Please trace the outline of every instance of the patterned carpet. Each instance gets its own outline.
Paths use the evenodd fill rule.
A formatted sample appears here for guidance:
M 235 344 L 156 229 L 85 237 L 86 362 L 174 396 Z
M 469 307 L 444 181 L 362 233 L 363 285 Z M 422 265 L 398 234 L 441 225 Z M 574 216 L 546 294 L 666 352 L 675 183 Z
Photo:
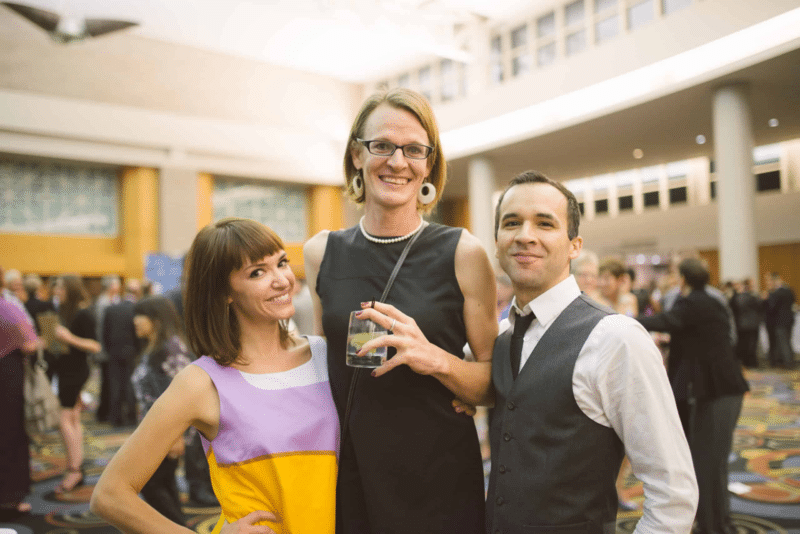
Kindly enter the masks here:
M 735 436 L 730 471 L 734 520 L 739 534 L 772 533 L 800 534 L 800 371 L 747 371 L 752 391 L 745 399 L 743 410 Z M 118 532 L 88 511 L 88 503 L 93 487 L 104 467 L 133 429 L 114 429 L 106 425 L 93 422 L 90 412 L 85 415 L 87 438 L 85 443 L 87 480 L 85 485 L 68 494 L 57 496 L 54 491 L 64 469 L 63 447 L 57 434 L 53 432 L 32 437 L 32 471 L 34 482 L 29 501 L 33 507 L 33 513 L 13 523 L 0 523 L 0 534 L 77 534 L 81 532 L 104 534 Z M 218 509 L 196 507 L 185 501 L 184 508 L 190 527 L 199 533 L 209 533 L 216 522 Z M 618 534 L 632 532 L 642 512 L 638 510 L 618 513 Z M 623 498 L 641 505 L 643 501 L 642 486 L 631 476 L 626 482 Z M 485 426 L 478 420 L 479 433 L 485 438 Z M 185 482 L 181 476 L 179 482 L 185 497 Z

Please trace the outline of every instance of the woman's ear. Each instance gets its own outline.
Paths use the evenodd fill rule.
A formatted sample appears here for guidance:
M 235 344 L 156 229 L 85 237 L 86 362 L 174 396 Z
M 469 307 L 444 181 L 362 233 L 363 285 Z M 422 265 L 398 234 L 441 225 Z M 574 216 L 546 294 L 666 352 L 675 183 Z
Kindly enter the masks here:
M 354 167 L 358 170 L 360 170 L 364 167 L 362 146 L 358 143 L 354 141 L 351 141 L 349 154 L 350 153 Z

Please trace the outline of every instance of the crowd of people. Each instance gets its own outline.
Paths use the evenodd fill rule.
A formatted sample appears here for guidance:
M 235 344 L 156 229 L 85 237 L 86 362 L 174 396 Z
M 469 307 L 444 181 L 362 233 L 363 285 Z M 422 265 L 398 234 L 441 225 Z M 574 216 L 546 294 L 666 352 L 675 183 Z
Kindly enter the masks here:
M 793 367 L 794 355 L 790 342 L 795 294 L 774 272 L 767 277 L 767 293 L 758 296 L 751 280 L 711 287 L 707 267 L 697 257 L 680 257 L 654 291 L 636 285 L 636 271 L 614 256 L 602 259 L 582 246 L 578 201 L 561 183 L 533 170 L 521 173 L 508 183 L 495 207 L 496 258 L 503 272 L 495 273 L 485 250 L 467 230 L 427 222 L 423 217 L 440 200 L 448 178 L 436 120 L 426 99 L 412 90 L 397 89 L 367 98 L 353 124 L 343 158 L 346 192 L 364 213 L 355 227 L 316 234 L 304 245 L 306 287 L 296 281 L 281 238 L 261 223 L 236 217 L 219 220 L 198 232 L 186 258 L 181 289 L 149 296 L 138 280 L 103 277 L 101 294 L 92 301 L 80 277 L 65 274 L 47 281 L 7 270 L 0 305 L 3 436 L 0 440 L 0 499 L 4 516 L 29 512 L 28 438 L 24 426 L 22 383 L 28 353 L 43 352 L 58 390 L 66 470 L 56 492 L 68 493 L 83 483 L 82 392 L 94 363 L 102 380 L 95 417 L 117 427 L 137 426 L 104 471 L 93 492 L 91 510 L 126 532 L 188 532 L 175 479 L 179 457 L 184 457 L 192 502 L 222 508 L 214 533 L 514 533 L 545 531 L 600 533 L 612 531 L 618 508 L 632 505 L 619 499 L 620 482 L 630 470 L 644 485 L 645 503 L 636 532 L 732 533 L 726 464 L 747 384 L 741 368 L 758 366 L 759 330 L 765 324 L 772 367 Z M 371 371 L 345 365 L 350 313 L 389 332 L 363 343 L 355 357 L 386 348 L 389 358 Z M 478 405 L 494 406 L 490 423 L 491 471 L 486 491 L 479 440 L 471 414 Z

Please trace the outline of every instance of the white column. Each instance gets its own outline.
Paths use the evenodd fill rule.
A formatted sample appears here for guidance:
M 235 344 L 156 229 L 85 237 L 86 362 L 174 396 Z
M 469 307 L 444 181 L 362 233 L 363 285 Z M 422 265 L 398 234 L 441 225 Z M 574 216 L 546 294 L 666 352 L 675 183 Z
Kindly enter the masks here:
M 480 241 L 488 253 L 490 258 L 494 258 L 495 243 L 494 234 L 494 207 L 492 203 L 493 194 L 496 188 L 494 176 L 494 170 L 491 162 L 484 158 L 476 158 L 469 161 L 468 176 L 468 183 L 470 226 L 470 230 Z
M 160 171 L 159 204 L 159 222 L 160 248 L 161 252 L 177 256 L 186 253 L 197 231 L 197 174 L 196 170 L 174 167 L 162 167 Z
M 718 232 L 720 268 L 720 279 L 724 281 L 729 279 L 758 278 L 758 252 L 755 231 L 755 183 L 752 170 L 753 162 L 753 143 L 752 126 L 747 98 L 747 86 L 738 84 L 719 87 L 713 95 L 713 133 L 718 207 Z

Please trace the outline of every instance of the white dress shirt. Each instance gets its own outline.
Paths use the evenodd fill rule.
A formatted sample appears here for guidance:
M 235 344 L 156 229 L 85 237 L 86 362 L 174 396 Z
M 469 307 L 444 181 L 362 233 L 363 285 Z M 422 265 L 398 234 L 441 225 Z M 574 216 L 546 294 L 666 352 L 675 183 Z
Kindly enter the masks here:
M 634 533 L 690 533 L 696 510 L 698 493 L 691 455 L 679 418 L 673 394 L 658 350 L 648 333 L 635 319 L 616 314 L 602 318 L 592 331 L 578 356 L 573 373 L 573 393 L 577 404 L 587 417 L 604 426 L 613 428 L 623 443 L 634 473 L 643 484 L 645 497 L 643 515 Z M 516 297 L 511 303 L 516 314 L 525 315 L 533 311 L 536 317 L 524 336 L 520 370 L 524 368 L 529 356 L 544 333 L 561 313 L 581 293 L 572 275 L 529 303 L 521 311 L 516 304 Z M 514 313 L 500 323 L 500 333 L 513 326 Z

